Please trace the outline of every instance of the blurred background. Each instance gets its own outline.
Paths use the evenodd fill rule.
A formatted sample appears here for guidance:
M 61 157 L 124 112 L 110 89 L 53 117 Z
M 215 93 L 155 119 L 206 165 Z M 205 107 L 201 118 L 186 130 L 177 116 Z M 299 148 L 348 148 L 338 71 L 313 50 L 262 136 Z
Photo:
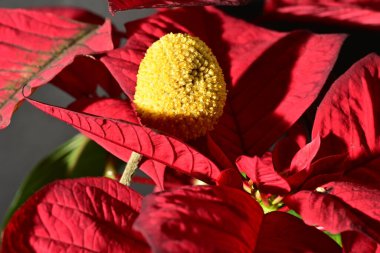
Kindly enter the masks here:
M 6 211 L 17 189 L 30 170 L 43 158 L 49 154 L 57 147 L 78 132 L 66 124 L 52 118 L 32 107 L 28 103 L 24 103 L 14 115 L 11 123 L 9 127 L 0 131 L 0 221 L 2 221 Z M 34 0 L 30 1 L 20 0 L 0 0 L 0 8 L 23 8 L 43 6 L 76 6 L 87 9 L 97 14 L 111 19 L 112 21 L 119 29 L 124 30 L 123 24 L 128 21 L 144 17 L 154 12 L 152 9 L 135 10 L 118 13 L 114 16 L 109 13 L 107 0 Z M 71 100 L 71 98 L 52 86 L 47 85 L 37 91 L 33 97 L 40 101 L 51 102 L 57 105 L 68 104 Z

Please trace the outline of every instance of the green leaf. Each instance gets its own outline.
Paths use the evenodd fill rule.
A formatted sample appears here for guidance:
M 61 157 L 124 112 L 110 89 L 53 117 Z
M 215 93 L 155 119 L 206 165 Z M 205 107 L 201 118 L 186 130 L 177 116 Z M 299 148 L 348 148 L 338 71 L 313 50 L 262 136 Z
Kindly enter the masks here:
M 77 135 L 65 143 L 35 166 L 23 182 L 17 192 L 5 216 L 3 227 L 5 227 L 12 215 L 28 198 L 38 190 L 47 184 L 55 180 L 69 178 L 88 176 L 103 176 L 105 170 L 107 158 L 110 154 L 97 144 L 86 137 L 82 135 Z
M 332 239 L 341 247 L 342 247 L 342 241 L 341 234 L 333 234 L 327 231 L 322 231 L 326 234 Z

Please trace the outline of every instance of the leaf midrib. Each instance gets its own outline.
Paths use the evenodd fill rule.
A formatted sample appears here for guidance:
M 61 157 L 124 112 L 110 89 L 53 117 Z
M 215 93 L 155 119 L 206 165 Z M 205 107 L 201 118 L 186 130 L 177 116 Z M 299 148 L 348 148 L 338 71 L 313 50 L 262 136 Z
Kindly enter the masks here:
M 69 50 L 79 42 L 82 40 L 84 40 L 95 32 L 99 26 L 95 25 L 88 24 L 87 28 L 72 39 L 69 43 L 62 45 L 62 47 L 52 54 L 51 58 L 44 63 L 44 64 L 40 66 L 39 70 L 35 72 L 27 78 L 21 81 L 20 83 L 21 85 L 13 90 L 13 92 L 7 97 L 9 98 L 1 102 L 0 103 L 0 109 L 4 108 L 4 106 L 8 104 L 9 101 L 14 99 L 14 98 L 24 87 L 28 86 L 28 83 L 36 77 L 42 72 L 46 70 L 48 66 L 52 64 L 55 61 L 59 60 L 63 54 Z

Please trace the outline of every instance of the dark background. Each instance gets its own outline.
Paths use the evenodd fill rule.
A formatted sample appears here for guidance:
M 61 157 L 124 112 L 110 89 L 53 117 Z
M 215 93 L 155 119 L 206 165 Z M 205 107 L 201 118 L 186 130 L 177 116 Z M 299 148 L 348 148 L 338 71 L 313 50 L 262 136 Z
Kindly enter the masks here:
M 66 124 L 52 118 L 32 107 L 25 102 L 14 115 L 10 127 L 0 131 L 0 221 L 2 221 L 6 211 L 15 193 L 23 179 L 27 176 L 28 172 L 43 158 L 58 146 L 77 133 L 76 131 Z M 89 10 L 102 16 L 110 18 L 119 29 L 123 29 L 123 24 L 128 21 L 143 17 L 153 12 L 153 10 L 134 10 L 118 13 L 112 17 L 108 11 L 108 5 L 107 0 L 32 0 L 28 1 L 22 0 L 0 0 L 0 7 L 5 8 L 22 8 L 42 6 L 78 6 Z M 34 95 L 36 99 L 46 102 L 51 102 L 55 104 L 66 104 L 71 101 L 70 97 L 51 86 L 47 85 L 37 91 Z

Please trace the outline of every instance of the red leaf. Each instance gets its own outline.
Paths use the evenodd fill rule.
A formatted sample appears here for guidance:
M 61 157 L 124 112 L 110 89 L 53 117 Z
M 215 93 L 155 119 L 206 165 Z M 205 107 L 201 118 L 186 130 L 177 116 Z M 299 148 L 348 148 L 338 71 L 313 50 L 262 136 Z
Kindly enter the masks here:
M 75 58 L 73 63 L 69 65 L 51 81 L 52 83 L 71 95 L 76 98 L 89 97 L 96 97 L 96 91 L 99 84 L 111 97 L 119 97 L 122 92 L 120 88 L 114 79 L 102 63 L 94 58 L 89 56 L 79 56 Z
M 272 34 L 268 31 L 255 28 L 249 41 L 252 48 L 247 49 L 247 44 L 235 53 L 242 55 L 246 55 L 244 50 L 248 50 L 257 56 L 251 62 L 249 70 L 234 83 L 234 88 L 229 92 L 225 112 L 212 134 L 219 146 L 224 147 L 230 158 L 234 160 L 239 154 L 256 155 L 261 155 L 271 147 L 277 139 L 283 135 L 300 117 L 315 99 L 323 86 L 330 71 L 334 64 L 343 39 L 341 35 L 317 35 L 299 31 L 286 34 Z M 229 40 L 235 40 L 236 35 Z
M 119 182 L 104 178 L 84 178 L 72 180 L 56 181 L 35 194 L 15 213 L 4 232 L 2 250 L 9 253 L 47 252 L 116 252 L 150 252 L 149 248 L 140 234 L 132 229 L 132 225 L 138 214 L 141 202 L 141 195 L 118 183 Z
M 337 181 L 328 183 L 320 187 L 328 190 L 329 194 L 334 195 L 354 209 L 360 211 L 364 214 L 380 223 L 380 215 L 378 211 L 380 208 L 380 189 L 378 184 L 372 186 L 367 184 L 364 184 L 348 181 L 351 178 L 342 178 L 341 181 Z M 355 178 L 351 179 L 355 181 Z
M 252 252 L 255 246 L 263 215 L 261 208 L 249 195 L 242 191 L 233 188 L 225 187 L 208 187 L 184 187 L 172 192 L 163 192 L 150 195 L 144 199 L 141 212 L 134 225 L 134 228 L 141 232 L 147 240 L 152 248 L 153 252 L 224 252 Z
M 343 75 L 335 82 L 321 103 L 318 109 L 313 128 L 313 138 L 319 134 L 322 138 L 321 151 L 318 155 L 319 157 L 336 154 L 344 153 L 348 153 L 353 157 L 357 157 L 363 150 L 368 153 L 373 153 L 380 142 L 380 84 L 380 57 L 372 53 L 355 64 Z
M 171 32 L 185 32 L 201 38 L 213 51 L 222 67 L 230 90 L 228 96 L 225 111 L 214 131 L 210 133 L 217 144 L 233 163 L 238 156 L 243 154 L 252 155 L 262 154 L 294 123 L 316 98 L 337 58 L 337 54 L 344 39 L 344 35 L 317 35 L 306 32 L 280 33 L 267 30 L 228 16 L 212 7 L 205 8 L 179 9 L 164 11 L 143 20 L 127 24 L 126 26 L 130 36 L 125 48 L 112 51 L 102 60 L 118 81 L 124 91 L 132 98 L 134 93 L 138 65 L 150 44 L 165 34 Z
M 209 181 L 217 178 L 220 172 L 218 168 L 207 158 L 186 144 L 174 138 L 156 132 L 150 129 L 132 122 L 125 121 L 72 111 L 58 107 L 52 106 L 31 100 L 27 100 L 33 105 L 43 111 L 71 125 L 79 130 L 84 134 L 95 141 L 116 156 L 125 161 L 129 161 L 130 152 L 134 151 L 141 154 L 145 157 L 153 159 L 166 165 L 204 180 Z M 107 105 L 106 110 L 113 111 L 114 108 Z
M 276 170 L 282 173 L 289 170 L 291 162 L 295 154 L 303 147 L 307 144 L 308 134 L 305 127 L 301 123 L 297 122 L 287 131 L 284 137 L 277 142 L 272 153 L 274 168 L 275 166 Z
M 292 195 L 288 195 L 284 200 L 284 203 L 301 215 L 305 223 L 309 225 L 316 225 L 321 226 L 328 231 L 332 233 L 339 233 L 347 231 L 357 231 L 369 236 L 378 242 L 380 242 L 380 222 L 369 217 L 363 213 L 353 208 L 344 202 L 339 198 L 333 195 L 328 194 L 329 189 L 326 189 L 325 193 L 314 192 L 310 191 L 301 191 Z
M 247 4 L 250 0 L 109 0 L 109 8 L 112 13 L 119 11 L 128 10 L 128 9 L 145 8 L 173 7 L 195 6 L 210 5 L 243 5 Z
M 206 137 L 206 152 L 208 152 L 208 157 L 210 157 L 215 161 L 216 161 L 219 166 L 224 169 L 227 168 L 236 168 L 236 166 L 231 162 L 227 156 L 223 151 L 223 149 L 216 144 L 212 137 L 208 134 Z
M 257 243 L 254 253 L 275 253 L 279 252 L 283 253 L 304 252 L 327 252 L 331 253 L 336 252 L 341 252 L 341 248 L 337 244 L 321 231 L 320 231 L 313 227 L 305 225 L 302 220 L 286 213 L 280 212 L 272 212 L 265 215 L 263 221 Z
M 138 119 L 130 103 L 130 102 L 124 100 L 112 98 L 82 98 L 77 100 L 69 106 L 69 109 L 72 110 L 86 113 L 112 119 L 125 121 L 136 124 L 140 124 Z
M 295 155 L 292 160 L 290 167 L 289 173 L 291 174 L 302 171 L 303 170 L 307 171 L 311 165 L 312 160 L 314 159 L 316 155 L 319 150 L 321 142 L 320 136 L 316 136 L 316 138 L 299 150 Z
M 166 169 L 166 165 L 157 161 L 151 159 L 147 159 L 141 163 L 139 167 L 142 171 L 146 173 L 154 182 L 157 187 L 156 191 L 157 190 L 161 191 L 166 190 L 164 186 L 164 178 Z
M 374 241 L 372 240 L 368 237 L 362 234 L 355 232 L 350 232 L 345 232 L 341 234 L 342 238 L 342 241 L 344 252 L 353 253 L 357 252 L 364 253 L 380 253 L 380 244 L 378 244 Z
M 89 23 L 99 25 L 103 24 L 105 20 L 105 18 L 96 14 L 93 13 L 85 9 L 83 9 L 76 7 L 69 7 L 61 6 L 57 7 L 55 6 L 51 6 L 49 7 L 41 7 L 33 8 L 33 10 L 37 10 L 44 13 L 49 12 L 59 16 L 61 16 L 78 21 L 86 23 Z M 115 26 L 111 25 L 112 27 L 112 35 L 113 43 L 115 47 L 118 47 L 120 43 L 120 39 L 125 37 L 123 33 L 119 32 Z
M 242 156 L 237 159 L 236 163 L 240 171 L 246 173 L 247 175 L 256 185 L 262 192 L 274 194 L 284 194 L 290 192 L 290 187 L 286 180 L 276 172 L 273 166 L 272 159 L 270 153 L 266 153 L 263 157 L 252 157 Z
M 135 124 L 139 124 L 139 121 L 130 103 L 126 101 L 117 99 L 80 99 L 75 102 L 69 106 L 70 109 L 110 119 L 120 120 L 130 122 Z M 145 159 L 140 163 L 139 168 L 147 174 L 155 183 L 158 187 L 159 190 L 164 190 L 164 174 L 166 165 L 165 165 L 153 160 Z M 130 157 L 131 153 L 131 150 L 127 150 L 123 152 L 123 157 Z
M 380 3 L 376 0 L 301 0 L 303 1 L 297 0 L 267 0 L 266 2 L 266 6 L 274 9 L 277 8 L 288 6 L 301 5 L 310 5 L 323 4 L 333 6 L 339 6 L 343 4 L 346 5 L 355 5 L 363 7 L 376 9 L 380 9 Z
M 217 180 L 217 185 L 222 186 L 227 186 L 242 190 L 243 184 L 242 177 L 238 170 L 234 168 L 231 168 L 221 171 L 219 178 Z
M 58 7 L 52 6 L 48 7 L 39 7 L 31 9 L 34 10 L 38 11 L 42 13 L 46 13 L 48 12 L 58 16 L 62 16 L 67 18 L 86 23 L 89 23 L 97 25 L 102 25 L 104 22 L 104 18 L 91 12 L 87 10 L 76 7 L 70 7 L 60 6 Z
M 374 185 L 374 186 L 379 185 L 380 179 L 380 154 L 378 153 L 377 155 L 364 157 L 362 159 L 358 160 L 351 161 L 348 165 L 346 165 L 344 169 L 344 173 L 345 177 L 353 181 L 367 186 Z
M 0 52 L 2 56 L 0 63 L 1 68 L 0 73 L 0 128 L 6 127 L 10 122 L 11 115 L 25 96 L 29 96 L 35 88 L 45 84 L 49 81 L 67 65 L 71 63 L 76 55 L 85 54 L 97 53 L 112 49 L 112 45 L 110 32 L 110 22 L 108 21 L 102 26 L 98 26 L 90 24 L 81 23 L 48 13 L 43 13 L 34 11 L 1 9 L 0 14 L 2 18 L 0 26 Z
M 320 25 L 324 24 L 330 26 L 336 25 L 345 28 L 358 28 L 379 31 L 380 29 L 380 3 L 376 0 L 354 0 L 348 1 L 324 0 L 320 1 L 314 0 L 309 1 L 281 0 L 267 1 L 265 9 L 270 15 L 265 19 L 270 20 L 281 20 L 297 22 L 305 22 L 310 23 L 314 22 Z

